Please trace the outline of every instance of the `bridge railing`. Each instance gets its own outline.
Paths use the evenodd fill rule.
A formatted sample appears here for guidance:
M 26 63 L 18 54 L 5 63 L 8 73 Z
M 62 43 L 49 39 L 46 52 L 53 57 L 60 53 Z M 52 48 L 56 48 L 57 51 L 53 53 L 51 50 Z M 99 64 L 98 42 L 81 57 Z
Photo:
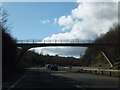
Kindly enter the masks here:
M 29 43 L 27 44 L 32 43 L 32 44 L 35 43 L 39 43 L 37 44 L 41 43 L 45 43 L 43 44 L 48 43 L 52 43 L 50 44 L 54 43 L 52 44 L 59 43 L 93 43 L 93 40 L 82 40 L 76 39 L 72 39 L 70 40 L 17 40 L 17 43 Z

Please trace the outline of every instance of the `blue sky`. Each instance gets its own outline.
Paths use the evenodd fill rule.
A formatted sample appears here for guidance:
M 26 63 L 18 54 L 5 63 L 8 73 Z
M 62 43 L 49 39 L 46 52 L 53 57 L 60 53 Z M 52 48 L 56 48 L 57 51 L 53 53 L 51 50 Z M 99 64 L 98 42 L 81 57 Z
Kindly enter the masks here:
M 103 34 L 109 31 L 109 29 L 114 23 L 118 22 L 118 3 L 116 2 L 79 2 L 81 0 L 76 0 L 77 2 L 28 2 L 15 2 L 17 3 L 11 2 L 3 2 L 2 7 L 7 11 L 9 15 L 8 20 L 11 25 L 12 23 L 13 28 L 11 30 L 13 37 L 24 40 L 24 39 L 28 39 L 47 40 L 63 40 L 70 39 L 89 40 L 93 40 Z M 57 54 L 61 56 L 71 56 L 79 58 L 81 53 L 82 54 L 83 54 L 86 48 L 78 47 L 48 47 L 46 48 L 42 47 L 44 48 L 39 48 L 35 49 L 35 51 L 40 53 L 42 49 L 43 52 L 44 50 L 44 54 L 56 55 Z
M 9 16 L 9 23 L 11 23 L 13 27 L 11 30 L 13 36 L 18 39 L 43 39 L 48 36 L 54 34 L 52 33 L 57 33 L 61 32 L 61 27 L 58 25 L 54 23 L 54 19 L 57 18 L 58 18 L 63 15 L 69 15 L 72 9 L 76 7 L 77 7 L 77 3 L 68 3 L 70 2 L 65 3 L 49 2 L 51 3 L 47 2 L 48 3 L 34 2 L 35 3 L 28 2 L 24 3 L 26 2 L 21 3 L 23 2 L 13 2 L 7 3 L 8 2 L 4 3 L 3 4 L 4 9 L 8 12 Z M 49 20 L 49 22 L 43 23 L 42 22 L 42 21 L 46 21 Z

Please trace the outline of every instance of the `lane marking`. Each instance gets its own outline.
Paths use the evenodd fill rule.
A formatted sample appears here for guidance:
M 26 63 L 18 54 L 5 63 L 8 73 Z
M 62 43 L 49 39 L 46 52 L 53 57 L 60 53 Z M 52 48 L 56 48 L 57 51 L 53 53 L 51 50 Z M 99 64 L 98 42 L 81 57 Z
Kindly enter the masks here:
M 64 74 L 53 74 L 53 73 L 50 75 L 62 76 Z
M 83 88 L 79 85 L 76 85 L 77 88 Z
M 84 90 L 86 90 L 84 88 L 79 85 L 76 85 L 76 87 L 81 89 Z
M 27 74 L 28 73 L 25 74 L 12 85 L 8 88 L 14 88 L 23 78 L 27 75 Z M 8 90 L 9 90 L 10 89 L 8 89 Z
M 81 89 L 82 90 L 87 90 L 85 89 L 79 85 L 76 85 L 76 87 Z M 50 74 L 52 75 L 59 76 L 63 76 L 64 78 L 63 74 Z M 58 77 L 61 79 L 62 79 L 62 77 Z M 69 77 L 71 77 L 70 75 Z M 74 82 L 76 82 L 75 80 Z M 67 77 L 68 77 L 68 76 L 67 75 Z

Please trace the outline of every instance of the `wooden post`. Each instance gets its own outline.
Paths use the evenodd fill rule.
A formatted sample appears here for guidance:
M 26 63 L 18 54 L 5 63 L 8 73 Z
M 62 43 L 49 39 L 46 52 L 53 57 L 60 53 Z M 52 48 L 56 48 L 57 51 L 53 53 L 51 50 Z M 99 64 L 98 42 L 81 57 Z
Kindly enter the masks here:
M 112 74 L 110 70 L 110 72 L 110 77 Z
M 91 69 L 90 72 L 91 74 Z
M 103 71 L 101 71 L 101 72 L 103 76 Z
M 97 74 L 97 71 L 95 69 L 95 74 Z

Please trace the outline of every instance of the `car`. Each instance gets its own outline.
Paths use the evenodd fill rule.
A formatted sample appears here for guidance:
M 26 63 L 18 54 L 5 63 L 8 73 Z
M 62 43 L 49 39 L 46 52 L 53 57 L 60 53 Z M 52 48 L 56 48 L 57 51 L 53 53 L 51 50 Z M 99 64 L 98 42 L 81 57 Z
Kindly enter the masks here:
M 45 68 L 49 67 L 48 66 L 48 64 L 45 64 Z
M 52 65 L 50 64 L 48 64 L 47 69 L 51 69 Z
M 58 66 L 56 65 L 52 65 L 50 69 L 54 71 L 58 71 Z
M 47 64 L 46 63 L 45 68 L 50 69 L 52 65 L 53 64 Z

